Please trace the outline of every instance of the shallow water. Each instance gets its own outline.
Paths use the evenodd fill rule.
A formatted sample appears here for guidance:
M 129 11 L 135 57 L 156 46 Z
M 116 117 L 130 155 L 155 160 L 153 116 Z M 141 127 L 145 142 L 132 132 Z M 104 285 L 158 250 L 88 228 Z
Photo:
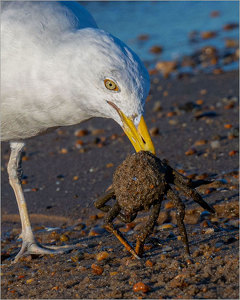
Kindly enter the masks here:
M 165 50 L 158 56 L 162 60 L 170 60 L 192 53 L 203 46 L 208 45 L 214 46 L 221 49 L 224 45 L 225 38 L 231 38 L 238 39 L 238 29 L 227 31 L 222 31 L 223 25 L 239 21 L 239 5 L 238 1 L 181 1 L 177 2 L 173 1 L 145 1 L 141 2 L 137 1 L 125 1 L 121 2 L 117 1 L 112 1 L 94 2 L 81 2 L 90 12 L 95 19 L 99 27 L 111 33 L 121 39 L 127 44 L 144 60 L 153 60 L 157 56 L 148 52 L 152 45 L 161 45 Z M 194 43 L 190 43 L 189 38 L 189 33 L 194 30 L 199 31 L 217 31 L 217 36 L 211 39 Z M 141 34 L 148 34 L 150 38 L 146 41 L 140 41 L 136 38 Z M 212 11 L 219 11 L 219 16 L 214 18 L 210 16 Z

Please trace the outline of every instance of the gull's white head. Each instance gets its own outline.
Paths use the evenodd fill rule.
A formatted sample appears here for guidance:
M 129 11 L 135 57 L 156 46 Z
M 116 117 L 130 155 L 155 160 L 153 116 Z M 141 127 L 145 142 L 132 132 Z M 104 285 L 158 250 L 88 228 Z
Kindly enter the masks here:
M 145 100 L 149 92 L 150 85 L 150 81 L 148 72 L 143 64 L 136 54 L 120 40 L 102 30 L 90 28 L 87 28 L 75 33 L 75 45 L 76 43 L 76 37 L 79 33 L 79 49 L 82 49 L 80 54 L 76 56 L 78 61 L 74 60 L 74 67 L 81 71 L 81 79 L 75 84 L 79 85 L 79 90 L 82 96 L 86 98 L 86 111 L 90 112 L 92 117 L 102 117 L 114 119 L 123 129 L 129 138 L 136 151 L 145 150 L 150 151 L 154 153 L 154 148 L 143 117 Z

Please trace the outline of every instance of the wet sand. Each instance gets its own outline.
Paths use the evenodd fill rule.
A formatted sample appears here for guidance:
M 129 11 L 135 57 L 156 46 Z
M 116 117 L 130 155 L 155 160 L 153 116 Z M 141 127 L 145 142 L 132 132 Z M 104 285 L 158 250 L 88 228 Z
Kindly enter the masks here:
M 175 210 L 167 200 L 163 204 L 155 231 L 147 241 L 145 254 L 141 261 L 133 260 L 114 237 L 103 229 L 104 214 L 95 209 L 93 203 L 106 189 L 111 183 L 114 169 L 134 150 L 120 127 L 111 120 L 93 119 L 76 126 L 58 129 L 54 132 L 27 141 L 23 161 L 23 186 L 34 230 L 39 241 L 46 244 L 64 244 L 79 243 L 78 249 L 63 255 L 39 257 L 28 256 L 15 265 L 10 262 L 19 250 L 21 242 L 18 238 L 21 230 L 15 198 L 8 182 L 6 167 L 9 155 L 8 143 L 2 143 L 2 298 L 138 298 L 238 298 L 238 227 L 239 223 L 238 208 L 238 72 L 232 71 L 220 74 L 200 74 L 179 79 L 163 79 L 158 75 L 151 75 L 152 83 L 150 95 L 146 104 L 146 122 L 151 131 L 158 157 L 167 159 L 172 167 L 193 179 L 201 179 L 216 180 L 212 184 L 198 188 L 204 199 L 216 209 L 217 216 L 207 215 L 197 204 L 181 195 L 186 207 L 185 222 L 190 242 L 191 259 L 184 256 L 183 248 L 176 225 Z M 116 220 L 117 224 L 131 242 L 135 243 L 134 235 L 140 230 L 140 226 L 146 219 L 146 213 L 135 220 L 131 226 L 127 226 Z M 139 282 L 147 284 L 146 292 L 138 291 L 132 287 Z M 98 262 L 96 254 L 107 251 L 106 258 Z

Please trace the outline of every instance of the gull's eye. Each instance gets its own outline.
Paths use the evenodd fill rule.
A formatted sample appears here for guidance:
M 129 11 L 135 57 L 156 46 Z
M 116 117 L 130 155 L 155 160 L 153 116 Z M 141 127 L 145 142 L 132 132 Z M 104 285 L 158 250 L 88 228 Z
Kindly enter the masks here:
M 119 89 L 116 83 L 109 79 L 105 79 L 104 82 L 106 88 L 113 91 L 118 91 Z

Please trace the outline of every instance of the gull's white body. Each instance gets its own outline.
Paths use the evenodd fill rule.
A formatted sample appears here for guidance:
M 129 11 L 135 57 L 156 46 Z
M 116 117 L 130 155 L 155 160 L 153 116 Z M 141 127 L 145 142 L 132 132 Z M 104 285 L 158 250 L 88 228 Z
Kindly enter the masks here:
M 55 253 L 63 250 L 54 250 L 39 245 L 34 238 L 21 185 L 19 170 L 22 150 L 26 139 L 58 127 L 76 124 L 93 117 L 101 117 L 112 118 L 121 125 L 133 144 L 139 145 L 137 149 L 147 149 L 153 147 L 142 116 L 145 99 L 149 90 L 149 77 L 147 71 L 135 53 L 119 40 L 98 28 L 93 18 L 82 6 L 74 2 L 12 2 L 2 3 L 1 25 L 1 140 L 10 141 L 11 153 L 8 165 L 9 180 L 17 200 L 22 226 L 22 238 L 23 242 L 21 250 L 17 256 L 16 260 L 26 252 L 44 254 Z M 116 83 L 118 90 L 114 91 L 107 88 L 104 81 L 109 79 Z
M 21 2 L 17 3 L 3 3 L 1 39 L 2 44 L 1 67 L 2 71 L 1 88 L 1 130 L 2 140 L 19 140 L 34 136 L 53 127 L 71 125 L 95 116 L 113 118 L 121 125 L 121 121 L 115 110 L 107 104 L 106 100 L 114 102 L 127 116 L 136 115 L 142 115 L 144 102 L 149 88 L 148 74 L 138 58 L 126 45 L 102 30 L 98 29 L 94 20 L 84 8 L 75 2 L 62 3 L 50 2 Z M 107 77 L 118 82 L 121 92 L 113 94 L 104 87 L 103 80 Z

